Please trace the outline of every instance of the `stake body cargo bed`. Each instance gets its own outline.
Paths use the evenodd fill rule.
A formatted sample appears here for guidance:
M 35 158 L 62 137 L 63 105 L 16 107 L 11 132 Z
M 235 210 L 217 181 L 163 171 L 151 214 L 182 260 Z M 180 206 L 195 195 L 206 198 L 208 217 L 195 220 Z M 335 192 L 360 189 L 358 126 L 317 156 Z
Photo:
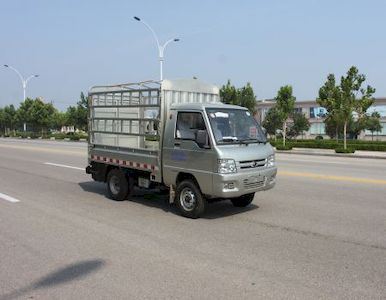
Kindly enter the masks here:
M 134 169 L 151 173 L 151 181 L 162 182 L 162 145 L 165 122 L 171 105 L 177 103 L 216 103 L 220 102 L 218 87 L 193 79 L 191 80 L 163 80 L 162 83 L 155 81 L 123 84 L 112 86 L 96 86 L 91 88 L 89 92 L 89 138 L 88 155 L 89 165 L 94 162 Z

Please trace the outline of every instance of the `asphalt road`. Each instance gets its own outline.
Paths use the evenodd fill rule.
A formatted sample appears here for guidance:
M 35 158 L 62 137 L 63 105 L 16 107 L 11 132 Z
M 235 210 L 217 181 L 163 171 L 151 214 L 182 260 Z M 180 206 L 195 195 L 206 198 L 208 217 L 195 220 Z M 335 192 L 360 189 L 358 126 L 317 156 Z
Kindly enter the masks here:
M 80 143 L 0 139 L 0 300 L 17 299 L 365 299 L 386 299 L 386 160 L 357 159 L 278 154 L 277 158 L 279 173 L 276 187 L 270 191 L 258 193 L 252 205 L 245 209 L 236 209 L 228 202 L 214 203 L 201 219 L 193 220 L 180 217 L 159 196 L 145 195 L 134 197 L 129 201 L 115 202 L 105 198 L 105 185 L 93 182 L 83 170 L 86 164 L 86 144 Z

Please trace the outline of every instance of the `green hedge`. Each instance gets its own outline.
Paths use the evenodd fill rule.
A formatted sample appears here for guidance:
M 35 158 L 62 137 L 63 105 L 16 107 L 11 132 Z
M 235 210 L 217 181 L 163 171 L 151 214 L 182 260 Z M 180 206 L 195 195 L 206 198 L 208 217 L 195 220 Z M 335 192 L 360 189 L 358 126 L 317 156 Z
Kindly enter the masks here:
M 337 153 L 355 153 L 355 149 L 354 149 L 350 147 L 346 149 L 342 148 L 344 147 L 338 147 L 340 148 L 336 148 L 335 151 Z
M 66 134 L 64 133 L 45 133 L 44 132 L 43 137 L 41 132 L 16 132 L 15 135 L 11 135 L 12 137 L 26 138 L 35 139 L 45 139 L 54 138 L 57 140 L 62 140 L 66 138 L 67 138 L 73 141 L 78 141 L 81 139 L 86 139 L 88 138 L 87 134 L 71 133 Z M 10 137 L 10 135 L 5 135 L 5 136 L 2 137 Z
M 66 133 L 53 133 L 49 135 L 51 136 L 49 137 L 54 137 L 55 139 L 60 140 L 67 138 L 71 140 L 72 141 L 78 141 L 81 139 L 87 139 L 88 137 L 87 135 L 83 134 L 74 133 L 70 133 L 64 134 Z
M 276 149 L 279 150 L 292 150 L 292 146 L 288 144 L 284 145 L 286 146 L 280 145 L 276 145 Z
M 54 138 L 60 140 L 61 140 L 67 137 L 66 134 L 62 133 L 51 133 L 50 136 L 50 138 Z
M 291 143 L 307 143 L 312 144 L 316 143 L 325 144 L 343 144 L 343 140 L 339 140 L 337 141 L 334 139 L 314 140 L 316 139 L 301 139 L 295 140 L 289 139 L 285 141 Z M 355 145 L 360 144 L 371 144 L 382 145 L 386 145 L 386 141 L 379 141 L 359 140 L 347 140 L 347 144 L 351 144 Z M 270 140 L 271 144 L 274 144 L 275 142 L 274 140 Z M 282 143 L 281 139 L 276 142 L 277 143 Z
M 297 148 L 305 148 L 328 149 L 332 149 L 343 148 L 343 141 L 341 140 L 338 141 L 334 140 L 287 140 L 285 144 Z M 386 141 L 375 141 L 351 140 L 347 140 L 347 146 L 356 150 L 377 151 L 386 151 Z M 272 140 L 270 142 L 273 146 L 277 146 L 282 145 L 282 140 L 277 140 L 276 142 Z
M 377 151 L 386 151 L 386 145 L 368 144 L 357 144 L 352 146 L 357 150 Z
M 41 132 L 37 133 L 39 132 L 16 132 L 15 137 L 24 138 L 28 138 L 33 139 L 42 138 L 42 136 Z M 48 135 L 44 135 L 45 137 Z

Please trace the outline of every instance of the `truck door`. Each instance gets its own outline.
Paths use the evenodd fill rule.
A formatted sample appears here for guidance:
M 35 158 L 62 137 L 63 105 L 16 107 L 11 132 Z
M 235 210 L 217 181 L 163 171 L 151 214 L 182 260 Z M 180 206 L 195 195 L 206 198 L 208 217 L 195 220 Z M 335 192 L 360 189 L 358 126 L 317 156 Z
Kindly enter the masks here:
M 164 172 L 166 176 L 171 176 L 172 182 L 175 182 L 175 178 L 180 172 L 192 174 L 196 179 L 201 189 L 204 194 L 212 194 L 212 175 L 216 161 L 215 153 L 209 143 L 206 145 L 199 145 L 196 141 L 196 136 L 198 131 L 207 130 L 207 125 L 203 116 L 202 112 L 183 111 L 179 111 L 177 115 L 174 132 L 173 144 L 164 149 Z

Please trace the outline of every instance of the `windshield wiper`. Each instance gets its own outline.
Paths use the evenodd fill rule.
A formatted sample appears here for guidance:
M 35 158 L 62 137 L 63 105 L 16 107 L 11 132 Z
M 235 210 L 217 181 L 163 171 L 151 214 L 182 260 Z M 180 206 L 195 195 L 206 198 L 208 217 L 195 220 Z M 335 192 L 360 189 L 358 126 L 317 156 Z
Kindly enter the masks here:
M 264 143 L 265 145 L 266 141 L 263 141 L 256 138 L 248 138 L 246 139 L 239 140 L 240 143 L 247 144 L 255 142 L 260 143 Z M 250 141 L 249 143 L 247 142 Z
M 237 142 L 238 140 L 238 138 L 236 137 L 224 137 L 221 139 L 217 141 L 220 142 Z

